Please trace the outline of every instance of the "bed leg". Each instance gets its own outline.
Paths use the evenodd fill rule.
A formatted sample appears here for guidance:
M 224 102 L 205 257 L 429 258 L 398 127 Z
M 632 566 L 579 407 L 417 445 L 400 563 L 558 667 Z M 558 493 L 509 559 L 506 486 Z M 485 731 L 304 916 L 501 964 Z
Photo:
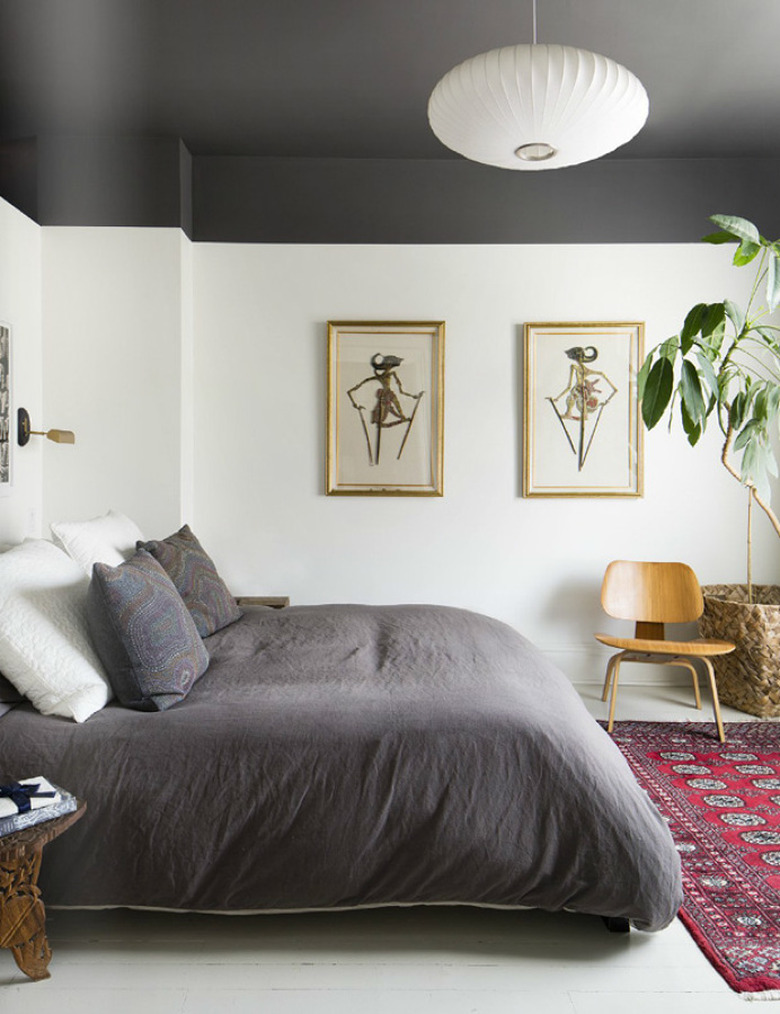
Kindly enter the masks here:
M 630 932 L 630 924 L 628 919 L 624 917 L 613 917 L 603 916 L 602 918 L 607 930 L 611 933 L 626 933 Z

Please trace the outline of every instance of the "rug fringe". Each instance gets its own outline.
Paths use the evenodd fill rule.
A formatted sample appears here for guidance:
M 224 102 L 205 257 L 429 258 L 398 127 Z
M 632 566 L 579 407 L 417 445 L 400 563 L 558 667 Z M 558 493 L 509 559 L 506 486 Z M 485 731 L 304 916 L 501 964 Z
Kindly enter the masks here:
M 766 990 L 766 991 L 751 993 L 745 993 L 741 994 L 744 1000 L 749 1001 L 780 1001 L 780 990 Z

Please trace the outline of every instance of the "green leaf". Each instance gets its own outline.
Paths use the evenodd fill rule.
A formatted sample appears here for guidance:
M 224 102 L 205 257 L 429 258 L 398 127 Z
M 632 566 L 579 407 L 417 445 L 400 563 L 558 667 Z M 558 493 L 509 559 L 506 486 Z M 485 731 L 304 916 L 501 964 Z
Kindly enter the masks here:
M 702 326 L 707 310 L 707 304 L 700 303 L 696 305 L 688 312 L 682 329 L 680 335 L 680 343 L 683 350 L 683 354 L 686 354 L 692 343 L 693 337 L 701 331 Z
M 713 366 L 707 355 L 701 349 L 697 348 L 695 352 L 700 371 L 709 389 L 716 398 L 719 393 L 718 379 Z
M 756 444 L 750 444 L 750 446 L 745 448 L 745 452 L 743 456 L 741 471 L 743 481 L 751 479 L 755 467 L 756 457 Z
M 737 436 L 733 445 L 735 451 L 742 450 L 755 435 L 757 430 L 760 430 L 761 425 L 756 419 L 750 419 Z
M 725 303 L 721 302 L 708 305 L 704 317 L 701 330 L 704 337 L 708 337 L 718 331 L 722 332 L 725 328 L 726 311 L 725 310 Z
M 734 398 L 731 404 L 730 413 L 730 422 L 733 429 L 740 430 L 743 424 L 746 408 L 747 398 L 744 392 L 739 392 Z
M 760 244 L 748 241 L 743 241 L 737 249 L 734 255 L 733 262 L 734 266 L 745 266 L 753 260 L 761 250 Z
M 674 372 L 671 362 L 666 358 L 662 356 L 654 364 L 647 377 L 644 396 L 642 400 L 642 416 L 647 428 L 652 429 L 658 422 L 663 415 L 672 395 Z
M 767 415 L 770 420 L 775 419 L 780 411 L 780 386 L 773 384 L 769 388 L 767 400 Z
M 759 244 L 761 239 L 758 229 L 754 224 L 743 218 L 736 216 L 712 215 L 709 219 L 724 231 L 737 238 L 743 241 Z
M 690 445 L 693 446 L 698 442 L 702 432 L 702 426 L 698 423 L 693 421 L 687 411 L 684 402 L 681 402 L 681 412 L 683 429 L 687 435 L 687 438 Z
M 722 366 L 717 375 L 718 379 L 718 395 L 719 401 L 723 406 L 729 401 L 732 384 L 736 377 L 738 380 L 738 374 L 732 364 L 726 366 Z
M 641 401 L 644 396 L 647 378 L 651 367 L 654 355 L 653 350 L 646 358 L 641 367 L 637 376 L 637 398 Z
M 780 355 L 780 343 L 778 340 L 778 334 L 777 330 L 769 326 L 755 326 L 752 330 L 764 340 L 768 347 Z
M 723 244 L 738 241 L 736 237 L 730 233 L 723 231 L 718 231 L 704 236 L 701 241 L 713 244 Z
M 700 381 L 695 365 L 689 360 L 683 360 L 680 378 L 680 388 L 683 405 L 691 420 L 695 424 L 699 423 L 705 412 L 705 403 Z
M 673 362 L 680 347 L 680 342 L 678 336 L 674 335 L 659 345 L 656 350 L 659 355 Z
M 748 483 L 752 482 L 763 499 L 769 500 L 771 495 L 767 473 L 770 459 L 770 455 L 767 447 L 757 434 L 747 444 L 743 455 L 741 473 L 743 482 Z
M 773 251 L 769 257 L 767 273 L 767 304 L 770 312 L 774 311 L 780 302 L 780 262 L 777 254 Z
M 730 300 L 725 300 L 724 303 L 725 312 L 731 321 L 737 334 L 741 332 L 745 324 L 745 313 L 737 304 Z
M 680 351 L 682 356 L 686 356 L 694 345 L 695 339 L 693 335 L 686 335 L 684 331 L 680 334 Z
M 734 449 L 739 450 L 744 448 L 747 452 L 748 466 L 753 466 L 756 461 L 761 457 L 762 444 L 760 439 L 760 435 L 755 426 L 748 424 L 745 429 L 739 436 L 738 440 L 744 436 L 737 447 L 737 442 L 735 440 Z M 745 459 L 743 456 L 743 472 L 745 468 Z
M 764 424 L 766 423 L 768 416 L 768 396 L 766 388 L 761 388 L 756 394 L 753 407 L 753 414 L 754 418 Z

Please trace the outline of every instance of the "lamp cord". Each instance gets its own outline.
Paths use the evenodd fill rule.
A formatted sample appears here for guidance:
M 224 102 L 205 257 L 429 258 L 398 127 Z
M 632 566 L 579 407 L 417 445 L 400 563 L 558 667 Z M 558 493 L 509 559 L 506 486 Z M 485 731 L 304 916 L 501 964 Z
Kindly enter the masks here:
M 537 43 L 537 7 L 536 0 L 532 0 L 533 24 L 533 44 L 536 45 Z

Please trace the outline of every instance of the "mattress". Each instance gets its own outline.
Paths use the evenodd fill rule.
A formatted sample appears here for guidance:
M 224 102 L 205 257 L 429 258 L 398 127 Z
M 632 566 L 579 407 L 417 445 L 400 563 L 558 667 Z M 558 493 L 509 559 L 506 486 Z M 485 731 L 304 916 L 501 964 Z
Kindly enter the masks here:
M 628 919 L 638 928 L 655 931 L 670 923 L 682 902 L 679 859 L 668 829 L 607 734 L 594 722 L 569 682 L 531 643 L 506 624 L 469 611 L 435 606 L 322 605 L 282 609 L 249 608 L 241 619 L 206 639 L 211 664 L 184 701 L 164 713 L 136 712 L 111 704 L 82 724 L 38 714 L 28 704 L 15 707 L 0 719 L 0 771 L 5 780 L 39 773 L 88 802 L 86 817 L 47 848 L 40 881 L 48 905 L 127 906 L 206 911 L 279 911 L 447 903 L 569 910 Z

